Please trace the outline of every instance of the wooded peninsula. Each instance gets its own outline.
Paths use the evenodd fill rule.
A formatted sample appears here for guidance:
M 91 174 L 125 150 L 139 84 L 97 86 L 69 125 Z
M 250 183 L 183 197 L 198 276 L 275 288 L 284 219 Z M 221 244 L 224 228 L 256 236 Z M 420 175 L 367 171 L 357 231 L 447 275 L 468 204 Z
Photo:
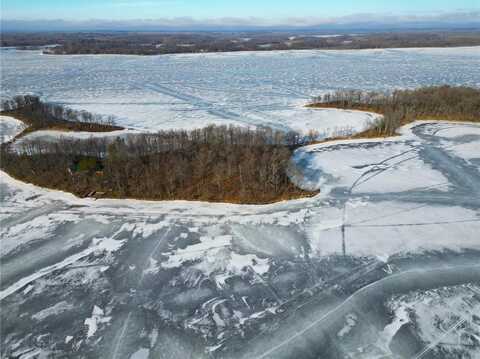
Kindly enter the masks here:
M 264 128 L 253 129 L 231 126 L 212 126 L 190 131 L 162 131 L 150 134 L 135 134 L 119 137 L 94 137 L 87 139 L 69 139 L 60 137 L 56 142 L 28 140 L 13 148 L 13 143 L 28 133 L 42 129 L 58 129 L 66 131 L 109 131 L 122 129 L 110 120 L 105 121 L 85 113 L 75 113 L 57 106 L 43 103 L 36 97 L 17 97 L 4 114 L 23 120 L 29 127 L 12 142 L 3 144 L 1 148 L 1 168 L 17 179 L 44 187 L 71 192 L 80 197 L 130 198 L 156 200 L 194 200 L 254 204 L 266 203 L 311 196 L 317 193 L 301 190 L 290 181 L 289 176 L 294 175 L 295 169 L 290 160 L 294 150 L 305 143 L 303 137 L 293 131 L 287 133 Z
M 3 104 L 4 114 L 24 121 L 28 127 L 13 140 L 1 145 L 1 168 L 17 179 L 44 187 L 67 191 L 81 197 L 112 198 L 129 198 L 155 200 L 193 200 L 253 204 L 260 204 L 312 196 L 318 193 L 305 191 L 295 186 L 290 179 L 301 175 L 291 160 L 293 151 L 299 147 L 317 141 L 314 137 L 293 132 L 276 131 L 269 128 L 248 128 L 232 126 L 211 126 L 189 131 L 182 130 L 81 139 L 60 137 L 55 141 L 30 140 L 20 141 L 26 134 L 43 129 L 98 132 L 121 130 L 112 119 L 66 109 L 59 105 L 44 103 L 34 96 L 19 96 L 7 104 Z M 339 91 L 314 98 L 309 107 L 351 109 L 375 112 L 384 115 L 366 131 L 350 138 L 392 136 L 401 125 L 420 119 L 480 122 L 480 89 L 442 86 L 396 91 L 390 94 L 360 91 Z

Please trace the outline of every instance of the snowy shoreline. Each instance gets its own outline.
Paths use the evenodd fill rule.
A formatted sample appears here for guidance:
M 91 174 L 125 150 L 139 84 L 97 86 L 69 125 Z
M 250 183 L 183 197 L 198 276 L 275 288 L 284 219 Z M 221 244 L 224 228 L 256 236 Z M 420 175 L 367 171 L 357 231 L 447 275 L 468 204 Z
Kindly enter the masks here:
M 285 200 L 267 204 L 239 204 L 224 202 L 210 202 L 179 200 L 160 201 L 125 198 L 114 198 L 96 199 L 80 198 L 71 193 L 53 189 L 45 188 L 13 178 L 1 169 L 2 181 L 18 186 L 24 186 L 30 189 L 42 190 L 52 195 L 59 194 L 64 200 L 71 201 L 84 201 L 89 204 L 96 203 L 112 203 L 139 204 L 143 205 L 156 204 L 163 204 L 174 207 L 178 206 L 182 207 L 190 204 L 193 206 L 204 205 L 218 207 L 219 211 L 223 207 L 227 207 L 238 210 L 252 208 L 258 208 L 271 209 L 280 204 L 296 203 L 303 202 L 311 202 L 327 198 L 330 190 L 330 186 L 309 183 L 308 175 L 306 179 L 290 178 L 294 183 L 301 188 L 313 190 L 317 190 L 321 189 L 320 193 L 315 196 L 290 200 Z M 304 146 L 296 150 L 293 155 L 292 160 L 297 163 L 301 162 L 305 154 L 341 145 L 369 144 L 400 143 L 414 140 L 415 136 L 411 130 L 417 126 L 430 124 L 477 125 L 475 122 L 463 122 L 432 120 L 418 120 L 398 128 L 398 136 L 376 138 L 331 140 L 317 144 Z M 22 144 L 22 140 L 29 139 L 38 139 L 52 141 L 52 142 L 62 138 L 68 138 L 87 139 L 90 137 L 121 137 L 129 134 L 142 133 L 127 129 L 119 131 L 91 133 L 93 132 L 69 132 L 46 130 L 33 132 L 18 140 L 18 144 Z M 17 130 L 22 127 L 23 122 L 11 117 L 4 116 L 0 116 L 0 126 L 4 120 L 8 123 L 13 123 L 17 122 Z
M 347 49 L 296 49 L 274 50 L 256 50 L 234 51 L 191 53 L 172 53 L 151 55 L 131 54 L 66 54 L 44 53 L 37 49 L 22 49 L 10 46 L 11 47 L 0 47 L 0 51 L 3 49 L 7 51 L 9 50 L 13 50 L 21 52 L 31 52 L 43 55 L 47 55 L 63 57 L 67 56 L 72 57 L 131 57 L 133 58 L 137 57 L 141 58 L 148 57 L 187 57 L 194 56 L 198 57 L 205 56 L 220 56 L 225 55 L 236 56 L 240 56 L 244 54 L 253 54 L 257 55 L 268 54 L 308 53 L 325 52 L 372 52 L 393 50 L 398 51 L 443 51 L 451 49 L 456 50 L 472 50 L 480 49 L 480 46 L 459 46 L 427 47 L 387 47 L 356 49 L 357 48 Z

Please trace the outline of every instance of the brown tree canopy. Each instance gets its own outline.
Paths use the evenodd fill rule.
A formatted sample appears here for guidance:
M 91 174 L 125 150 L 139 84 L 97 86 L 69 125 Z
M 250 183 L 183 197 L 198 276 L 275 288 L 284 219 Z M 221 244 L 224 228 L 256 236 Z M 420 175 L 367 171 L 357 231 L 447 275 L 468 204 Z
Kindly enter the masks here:
M 291 162 L 292 151 L 300 144 L 301 137 L 296 134 L 279 132 L 268 129 L 252 129 L 229 126 L 211 126 L 191 131 L 162 131 L 155 134 L 132 135 L 122 139 L 92 138 L 88 140 L 61 140 L 57 142 L 27 141 L 13 151 L 11 146 L 2 146 L 2 167 L 16 178 L 42 186 L 70 191 L 80 196 L 96 193 L 106 197 L 166 200 L 180 199 L 243 203 L 265 203 L 313 195 L 314 193 L 302 191 L 293 185 L 289 178 L 296 171 Z
M 381 113 L 385 116 L 376 123 L 373 129 L 373 134 L 382 135 L 389 135 L 394 134 L 397 128 L 404 124 L 417 119 L 432 119 L 480 122 L 480 89 L 465 87 L 437 86 L 439 87 L 426 87 L 413 90 L 398 90 L 388 94 L 376 92 L 369 92 L 350 90 L 326 94 L 313 99 L 311 107 L 333 107 L 347 109 L 357 109 Z

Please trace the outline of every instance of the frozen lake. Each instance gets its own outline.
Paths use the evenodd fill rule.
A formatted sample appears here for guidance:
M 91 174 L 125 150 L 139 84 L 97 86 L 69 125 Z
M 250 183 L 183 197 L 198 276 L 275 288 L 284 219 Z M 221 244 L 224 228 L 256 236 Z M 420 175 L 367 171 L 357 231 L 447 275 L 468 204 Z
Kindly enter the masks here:
M 67 357 L 127 359 L 144 358 L 184 359 L 303 358 L 475 358 L 480 354 L 480 239 L 480 124 L 420 121 L 403 127 L 399 136 L 386 139 L 342 140 L 298 148 L 292 159 L 304 176 L 295 180 L 299 186 L 322 189 L 319 196 L 258 206 L 175 201 L 163 202 L 77 198 L 69 194 L 22 183 L 0 171 L 0 286 L 1 356 L 22 358 Z M 308 110 L 301 106 L 313 95 L 338 88 L 387 89 L 449 83 L 480 87 L 480 48 L 349 51 L 317 51 L 163 56 L 159 57 L 112 56 L 46 56 L 33 51 L 2 50 L 2 88 L 5 97 L 30 92 L 74 108 L 118 117 L 119 123 L 141 129 L 188 128 L 214 122 L 307 129 L 311 126 L 329 133 L 348 125 L 357 131 L 374 117 L 361 112 Z M 7 141 L 23 129 L 22 122 L 0 115 L 1 141 Z M 41 130 L 31 137 L 55 141 L 59 134 Z
M 161 202 L 81 199 L 62 192 L 43 189 L 16 181 L 1 171 L 0 188 L 0 250 L 1 272 L 0 298 L 3 335 L 0 341 L 4 356 L 27 358 L 46 356 L 125 359 L 138 358 L 217 358 L 233 359 L 254 358 L 413 358 L 417 354 L 424 358 L 478 357 L 480 350 L 478 314 L 480 310 L 480 171 L 480 126 L 476 124 L 418 122 L 402 128 L 402 135 L 385 140 L 346 140 L 306 146 L 296 151 L 294 159 L 305 174 L 304 183 L 323 190 L 317 197 L 260 206 L 203 203 L 179 201 Z M 1 117 L 7 139 L 22 128 L 14 119 Z
M 371 116 L 350 112 L 334 113 L 327 111 L 306 109 L 302 106 L 314 96 L 326 91 L 341 89 L 385 90 L 442 84 L 480 86 L 480 47 L 471 48 L 322 51 L 256 52 L 236 53 L 172 55 L 147 57 L 106 55 L 98 56 L 59 56 L 43 55 L 38 51 L 19 51 L 3 49 L 1 59 L 4 97 L 31 92 L 39 95 L 45 100 L 61 103 L 73 108 L 100 114 L 117 116 L 119 124 L 142 129 L 159 129 L 200 127 L 210 123 L 230 123 L 252 125 L 263 125 L 283 129 L 307 130 L 313 128 L 328 135 L 343 130 L 362 130 L 368 121 L 373 121 Z

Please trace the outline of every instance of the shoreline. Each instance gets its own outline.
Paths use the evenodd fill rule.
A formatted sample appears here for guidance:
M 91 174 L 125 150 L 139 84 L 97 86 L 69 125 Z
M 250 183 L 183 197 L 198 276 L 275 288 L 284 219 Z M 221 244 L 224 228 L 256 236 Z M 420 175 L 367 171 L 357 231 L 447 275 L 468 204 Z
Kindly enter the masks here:
M 50 56 L 70 56 L 74 57 L 87 56 L 92 57 L 97 56 L 101 56 L 105 57 L 110 56 L 115 56 L 148 57 L 174 56 L 217 55 L 221 55 L 225 54 L 232 55 L 240 55 L 245 53 L 250 54 L 276 54 L 296 52 L 319 52 L 323 51 L 334 52 L 359 51 L 366 52 L 371 52 L 389 50 L 397 50 L 401 51 L 408 50 L 433 50 L 456 49 L 480 49 L 480 45 L 461 45 L 457 46 L 434 46 L 420 47 L 416 46 L 410 47 L 387 47 L 355 48 L 323 48 L 301 49 L 264 50 L 250 50 L 230 51 L 208 52 L 183 52 L 159 54 L 150 54 L 102 53 L 93 54 L 89 53 L 79 54 L 65 54 L 45 53 L 39 49 L 20 49 L 17 47 L 0 47 L 0 52 L 2 49 L 29 52 L 36 52 L 41 55 Z
M 145 199 L 124 197 L 120 198 L 112 197 L 102 197 L 98 198 L 92 197 L 81 197 L 71 192 L 55 188 L 44 187 L 16 178 L 2 168 L 0 172 L 8 177 L 10 183 L 17 182 L 26 186 L 32 186 L 37 190 L 71 196 L 70 200 L 81 201 L 86 201 L 90 204 L 93 202 L 106 203 L 113 201 L 114 203 L 129 202 L 148 205 L 153 204 L 157 204 L 176 205 L 180 204 L 197 205 L 201 204 L 204 205 L 225 206 L 234 206 L 250 208 L 268 207 L 283 204 L 287 204 L 302 201 L 306 201 L 322 199 L 327 195 L 329 191 L 312 191 L 312 194 L 296 198 L 286 199 L 265 203 L 250 203 L 210 201 L 177 199 L 171 200 L 163 200 Z M 326 147 L 344 144 L 394 142 L 405 136 L 405 141 L 414 134 L 410 131 L 416 126 L 433 123 L 444 123 L 451 124 L 480 126 L 478 122 L 443 120 L 434 119 L 430 120 L 418 120 L 402 125 L 394 136 L 353 138 L 353 137 L 328 139 L 324 141 L 301 146 L 292 153 L 292 160 L 299 151 L 307 151 L 311 148 Z M 2 146 L 12 141 L 2 144 Z
M 155 202 L 169 202 L 182 201 L 195 203 L 222 204 L 253 206 L 266 206 L 284 202 L 313 198 L 317 196 L 321 191 L 315 190 L 310 191 L 300 188 L 291 179 L 289 184 L 295 188 L 294 192 L 283 194 L 278 199 L 265 201 L 231 200 L 227 197 L 222 201 L 210 201 L 191 199 L 153 199 L 137 197 L 110 196 L 102 191 L 98 190 L 92 190 L 87 196 L 82 196 L 77 193 L 55 187 L 42 186 L 30 181 L 25 181 L 8 171 L 4 166 L 0 166 L 0 171 L 16 181 L 50 191 L 58 191 L 69 194 L 78 199 L 107 200 L 129 200 Z M 68 134 L 66 139 L 86 140 L 94 138 L 105 138 L 110 137 L 115 138 L 142 133 L 127 129 L 107 132 L 87 132 L 71 130 L 67 131 L 61 129 L 51 130 L 35 130 L 31 131 L 31 126 L 17 117 L 15 117 L 10 114 L 4 115 L 2 111 L 0 115 L 17 121 L 23 124 L 23 130 L 15 135 L 9 140 L 1 144 L 2 150 L 22 140 L 25 136 L 32 135 L 36 133 L 43 133 L 45 135 L 53 134 L 54 140 L 58 140 L 63 138 L 62 133 Z

